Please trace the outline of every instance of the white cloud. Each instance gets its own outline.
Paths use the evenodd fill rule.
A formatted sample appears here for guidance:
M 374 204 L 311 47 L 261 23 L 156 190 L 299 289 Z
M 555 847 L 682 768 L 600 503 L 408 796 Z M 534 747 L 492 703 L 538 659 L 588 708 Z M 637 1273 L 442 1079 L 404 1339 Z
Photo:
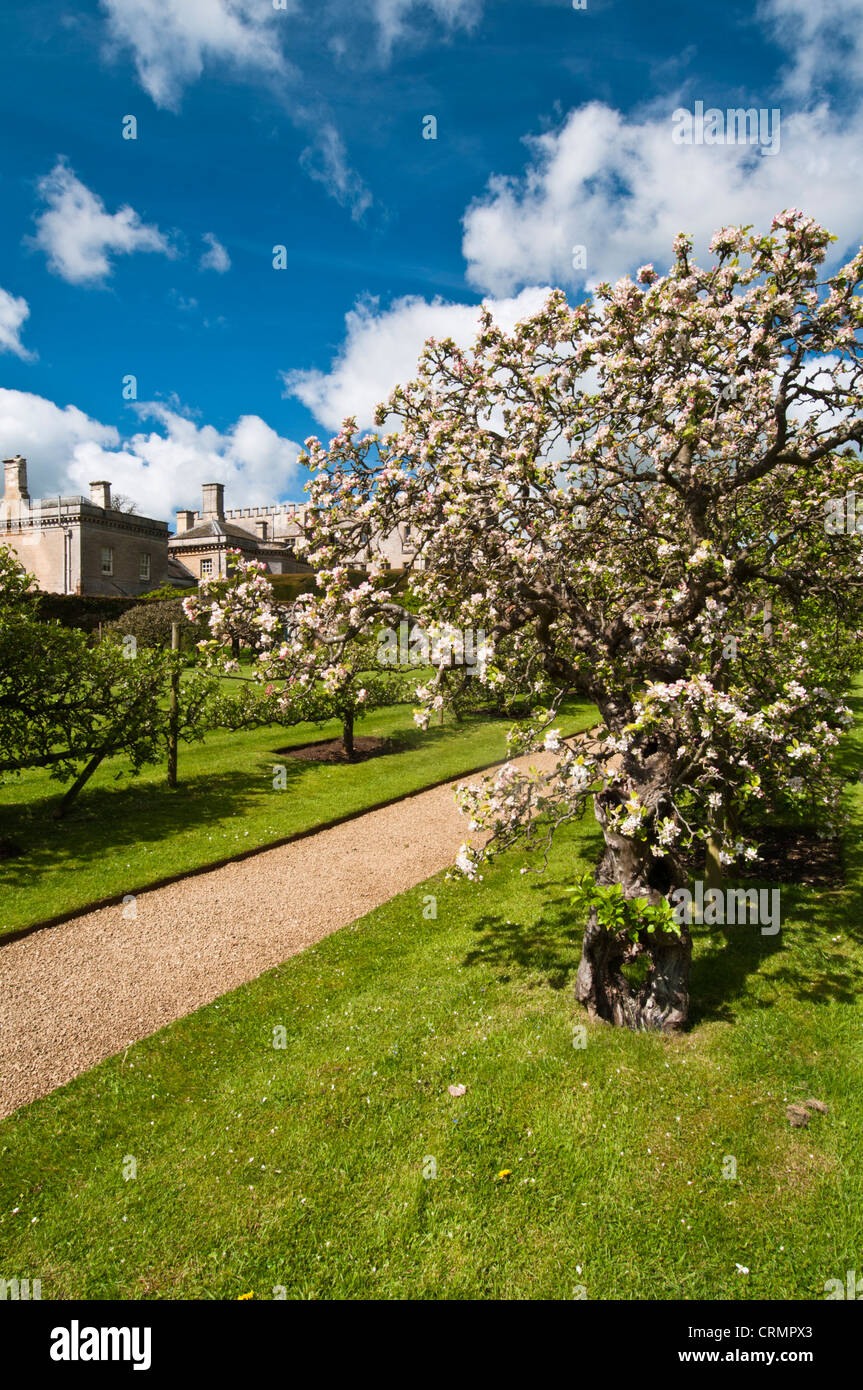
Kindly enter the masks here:
M 837 79 L 859 83 L 863 76 L 863 0 L 768 0 L 762 0 L 758 13 L 759 17 L 792 56 L 792 62 L 784 77 L 785 88 L 790 94 L 806 99 Z
M 345 341 L 329 370 L 292 371 L 283 373 L 286 394 L 298 397 L 324 427 L 335 431 L 347 415 L 356 415 L 359 429 L 371 426 L 376 405 L 386 399 L 397 384 L 412 380 L 423 345 L 429 336 L 453 338 L 460 346 L 469 346 L 477 333 L 479 306 L 447 303 L 438 298 L 430 303 L 419 296 L 406 296 L 395 301 L 388 310 L 380 311 L 377 299 L 361 301 L 345 315 L 346 331 Z M 541 308 L 550 290 L 531 286 L 514 298 L 486 302 L 496 321 L 507 330 Z
M 112 271 L 112 256 L 144 251 L 173 256 L 173 247 L 156 226 L 143 223 L 135 210 L 125 204 L 113 214 L 108 213 L 102 200 L 82 183 L 68 166 L 64 158 L 60 157 L 53 170 L 39 181 L 38 189 L 46 207 L 37 220 L 37 232 L 32 242 L 46 253 L 50 269 L 72 284 L 94 284 L 104 280 Z
M 217 63 L 238 72 L 282 77 L 292 72 L 284 51 L 290 32 L 290 14 L 301 14 L 300 0 L 285 0 L 282 8 L 275 11 L 271 0 L 101 0 L 113 50 L 131 50 L 139 81 L 158 107 L 178 110 L 184 88 L 201 77 L 205 69 Z M 376 29 L 379 55 L 387 61 L 396 42 L 417 37 L 417 23 L 430 15 L 446 29 L 472 28 L 481 16 L 483 0 L 372 0 L 372 4 L 357 5 L 356 0 L 337 0 L 326 11 L 319 0 L 314 1 L 322 13 L 316 17 L 319 27 L 336 26 L 330 46 L 345 53 L 351 48 L 342 31 L 370 21 Z
M 770 85 L 728 105 L 780 110 L 780 149 L 772 156 L 745 145 L 676 145 L 671 142 L 672 111 L 685 103 L 672 94 L 640 115 L 625 115 L 597 101 L 571 111 L 559 130 L 525 138 L 532 156 L 521 178 L 494 177 L 465 214 L 463 244 L 471 284 L 494 293 L 510 293 L 520 285 L 546 280 L 566 286 L 619 278 L 647 259 L 666 266 L 677 231 L 692 232 L 702 253 L 713 229 L 738 221 L 767 230 L 775 212 L 796 205 L 837 235 L 836 257 L 860 242 L 859 187 L 863 165 L 863 108 L 858 89 L 852 100 L 826 99 L 831 83 L 863 83 L 863 0 L 761 0 L 756 18 L 789 53 L 789 65 L 780 76 L 781 90 L 794 106 L 770 96 Z M 587 272 L 573 266 L 573 249 L 587 248 Z M 706 91 L 698 92 L 706 107 L 721 105 Z
M 212 480 L 226 483 L 226 506 L 260 505 L 285 497 L 292 488 L 298 492 L 297 471 L 298 444 L 282 437 L 258 416 L 244 415 L 227 431 L 199 425 L 161 403 L 140 403 L 136 408 L 139 417 L 155 421 L 158 427 L 122 435 L 115 427 L 103 425 L 72 405 L 62 408 L 41 396 L 0 388 L 0 449 L 5 457 L 19 453 L 28 458 L 31 495 L 89 494 L 89 481 L 101 477 L 111 481 L 115 490 L 135 499 L 140 513 L 167 520 L 177 507 L 199 508 L 201 485 Z
M 330 196 L 344 207 L 349 207 L 354 221 L 358 221 L 371 205 L 371 195 L 360 176 L 349 164 L 344 141 L 331 121 L 324 121 L 314 140 L 300 155 L 300 165 L 315 182 L 322 183 Z
M 483 8 L 482 0 L 373 0 L 373 16 L 378 28 L 380 50 L 385 56 L 389 55 L 395 43 L 406 37 L 408 30 L 408 18 L 418 11 L 431 11 L 437 20 L 449 30 L 459 27 L 470 29 L 478 22 Z
M 359 220 L 371 204 L 372 196 L 361 177 L 350 165 L 342 138 L 332 122 L 325 121 L 317 131 L 314 142 L 304 149 L 300 157 L 300 165 L 312 179 L 322 184 L 333 198 L 343 206 L 349 207 L 353 220 Z
M 463 244 L 470 283 L 493 294 L 509 294 L 521 285 L 549 282 L 566 286 L 617 278 L 646 261 L 667 265 L 674 236 L 680 231 L 692 232 L 702 254 L 714 229 L 737 221 L 768 230 L 772 216 L 784 207 L 799 206 L 839 236 L 838 253 L 860 237 L 859 187 L 863 170 L 863 147 L 859 120 L 834 117 L 824 104 L 810 111 L 782 114 L 780 153 L 768 156 L 747 145 L 678 145 L 671 142 L 672 111 L 678 103 L 669 99 L 667 112 L 631 119 L 597 101 L 572 111 L 560 130 L 527 139 L 533 157 L 521 179 L 495 177 L 465 214 Z M 587 271 L 573 268 L 573 247 L 586 247 Z
M 22 325 L 29 316 L 29 305 L 23 297 L 17 297 L 0 287 L 0 351 L 11 352 L 24 360 L 34 360 L 37 355 L 22 344 L 20 336 Z
M 209 249 L 202 254 L 199 264 L 200 269 L 210 269 L 222 274 L 230 269 L 231 263 L 227 250 L 212 233 L 204 233 L 203 238 Z
M 237 70 L 276 75 L 287 70 L 280 43 L 285 12 L 275 10 L 269 0 L 100 0 L 107 14 L 109 33 L 117 48 L 131 48 L 139 81 L 157 106 L 177 110 L 184 86 L 200 77 L 206 64 L 225 64 Z M 286 8 L 295 9 L 294 0 L 286 0 Z
M 31 478 L 37 492 L 54 493 L 64 479 L 64 471 L 68 458 L 80 444 L 91 442 L 107 447 L 119 447 L 119 433 L 114 427 L 102 425 L 74 406 L 59 407 L 51 401 L 32 393 L 0 388 L 0 455 L 10 457 L 20 453 L 33 461 L 41 476 Z
M 192 296 L 185 296 L 175 288 L 171 288 L 168 293 L 168 298 L 169 302 L 177 307 L 182 313 L 193 313 L 198 307 L 198 300 Z
M 803 366 L 801 377 L 812 389 L 829 395 L 837 384 L 850 392 L 857 389 L 855 379 L 856 373 L 852 363 L 834 354 L 824 354 L 815 357 Z M 789 418 L 800 423 L 808 419 L 816 425 L 818 433 L 823 436 L 831 433 L 847 423 L 846 411 L 838 410 L 827 410 L 821 400 L 806 397 L 795 402 L 789 410 Z

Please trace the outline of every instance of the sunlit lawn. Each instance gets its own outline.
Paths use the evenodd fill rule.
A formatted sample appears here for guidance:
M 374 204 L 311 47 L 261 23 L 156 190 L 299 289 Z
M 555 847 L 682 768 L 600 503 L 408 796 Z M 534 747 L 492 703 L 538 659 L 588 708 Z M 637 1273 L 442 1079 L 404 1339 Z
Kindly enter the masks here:
M 0 1125 L 0 1245 L 7 1274 L 42 1278 L 44 1298 L 270 1298 L 282 1288 L 289 1298 L 570 1298 L 583 1289 L 589 1299 L 823 1298 L 825 1281 L 859 1268 L 863 1246 L 863 1015 L 863 787 L 848 787 L 855 820 L 846 842 L 847 887 L 823 891 L 783 887 L 783 931 L 763 937 L 757 927 L 701 930 L 696 937 L 691 1027 L 676 1039 L 588 1026 L 586 1048 L 573 1047 L 573 1026 L 585 1021 L 571 994 L 581 935 L 566 891 L 580 867 L 594 864 L 600 837 L 593 821 L 569 828 L 556 842 L 546 876 L 522 875 L 519 854 L 506 856 L 476 886 L 434 878 L 283 965 L 107 1062 Z M 784 1104 L 814 1095 L 831 1107 L 803 1130 L 789 1127 Z M 847 757 L 849 772 L 860 768 L 859 731 Z M 129 1155 L 137 1161 L 137 1178 L 123 1179 Z

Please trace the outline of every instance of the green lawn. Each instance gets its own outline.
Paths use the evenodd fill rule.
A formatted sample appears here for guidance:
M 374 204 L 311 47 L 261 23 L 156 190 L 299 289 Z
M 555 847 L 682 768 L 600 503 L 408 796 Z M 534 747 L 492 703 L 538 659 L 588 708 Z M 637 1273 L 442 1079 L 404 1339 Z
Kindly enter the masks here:
M 280 756 L 278 749 L 341 735 L 338 723 L 213 734 L 202 743 L 180 746 L 180 785 L 175 792 L 166 787 L 164 767 L 147 768 L 136 778 L 129 776 L 127 759 L 113 759 L 97 772 L 63 822 L 52 821 L 50 812 L 64 788 L 41 770 L 32 771 L 0 787 L 0 833 L 27 847 L 24 856 L 0 862 L 0 935 L 113 896 L 138 892 L 159 879 L 217 862 L 492 763 L 506 757 L 506 734 L 512 721 L 474 717 L 421 732 L 414 725 L 410 706 L 375 711 L 357 725 L 357 734 L 391 738 L 394 752 L 352 765 L 314 764 Z M 572 703 L 560 725 L 567 734 L 589 727 L 598 718 L 594 706 Z M 287 786 L 281 791 L 273 788 L 274 766 L 285 766 Z
M 522 857 L 506 856 L 475 886 L 436 877 L 276 969 L 105 1063 L 0 1125 L 0 1244 L 6 1276 L 41 1278 L 43 1298 L 270 1298 L 280 1286 L 290 1298 L 571 1298 L 580 1286 L 591 1299 L 823 1298 L 825 1281 L 859 1268 L 863 1243 L 863 1174 L 859 1160 L 863 1114 L 863 928 L 863 786 L 849 789 L 854 825 L 847 841 L 847 888 L 829 891 L 782 889 L 783 930 L 763 938 L 757 927 L 701 930 L 696 939 L 691 1029 L 677 1039 L 588 1026 L 586 1049 L 573 1047 L 573 1025 L 585 1021 L 571 994 L 580 934 L 565 889 L 598 852 L 599 830 L 588 821 L 558 837 L 546 876 L 521 875 Z M 784 1103 L 811 1096 L 831 1106 L 806 1129 L 790 1128 Z M 849 766 L 861 767 L 859 729 L 847 754 Z M 437 919 L 422 914 L 427 894 L 437 896 Z M 129 1156 L 137 1161 L 137 1178 L 123 1178 Z M 736 1179 L 722 1177 L 729 1157 L 736 1159 Z M 286 1048 L 273 1047 L 277 1028 L 285 1028 Z M 447 1094 L 452 1082 L 467 1086 L 460 1099 Z

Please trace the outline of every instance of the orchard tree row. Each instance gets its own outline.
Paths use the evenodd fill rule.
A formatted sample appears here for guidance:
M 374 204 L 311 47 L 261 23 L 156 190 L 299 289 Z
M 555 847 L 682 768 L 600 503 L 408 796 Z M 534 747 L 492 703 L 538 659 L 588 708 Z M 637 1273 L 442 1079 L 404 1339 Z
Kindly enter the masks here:
M 174 602 L 137 607 L 107 629 L 99 643 L 80 630 L 42 619 L 34 581 L 11 550 L 0 546 L 0 781 L 28 769 L 43 768 L 67 788 L 51 813 L 61 819 L 102 764 L 113 757 L 125 757 L 131 775 L 154 763 L 167 762 L 169 785 L 176 785 L 177 743 L 199 740 L 215 729 L 240 730 L 271 725 L 322 724 L 336 718 L 342 723 L 346 753 L 352 757 L 354 722 L 372 709 L 413 699 L 417 681 L 374 669 L 374 653 L 368 643 L 353 643 L 337 673 L 298 679 L 288 698 L 275 699 L 272 685 L 245 674 L 247 664 L 232 659 L 219 673 L 211 667 L 212 633 L 198 643 L 184 634 L 184 651 L 170 649 L 172 619 L 179 617 Z M 230 645 L 246 657 L 259 655 L 267 635 L 258 627 L 233 632 Z M 290 606 L 272 621 L 290 622 Z M 241 580 L 227 581 L 226 591 Z

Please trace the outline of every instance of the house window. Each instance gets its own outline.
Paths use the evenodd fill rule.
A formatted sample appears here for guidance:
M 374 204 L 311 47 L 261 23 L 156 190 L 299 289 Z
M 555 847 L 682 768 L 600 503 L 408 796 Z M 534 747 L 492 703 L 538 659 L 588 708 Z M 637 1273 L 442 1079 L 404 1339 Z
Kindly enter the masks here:
M 207 577 L 212 575 L 213 567 L 213 562 L 211 558 L 203 558 L 201 561 L 201 577 Z
M 146 553 L 139 556 L 139 579 L 143 581 L 151 578 L 151 559 L 150 554 Z
M 103 547 L 101 551 L 101 573 L 104 575 L 113 575 L 113 549 L 110 547 Z

